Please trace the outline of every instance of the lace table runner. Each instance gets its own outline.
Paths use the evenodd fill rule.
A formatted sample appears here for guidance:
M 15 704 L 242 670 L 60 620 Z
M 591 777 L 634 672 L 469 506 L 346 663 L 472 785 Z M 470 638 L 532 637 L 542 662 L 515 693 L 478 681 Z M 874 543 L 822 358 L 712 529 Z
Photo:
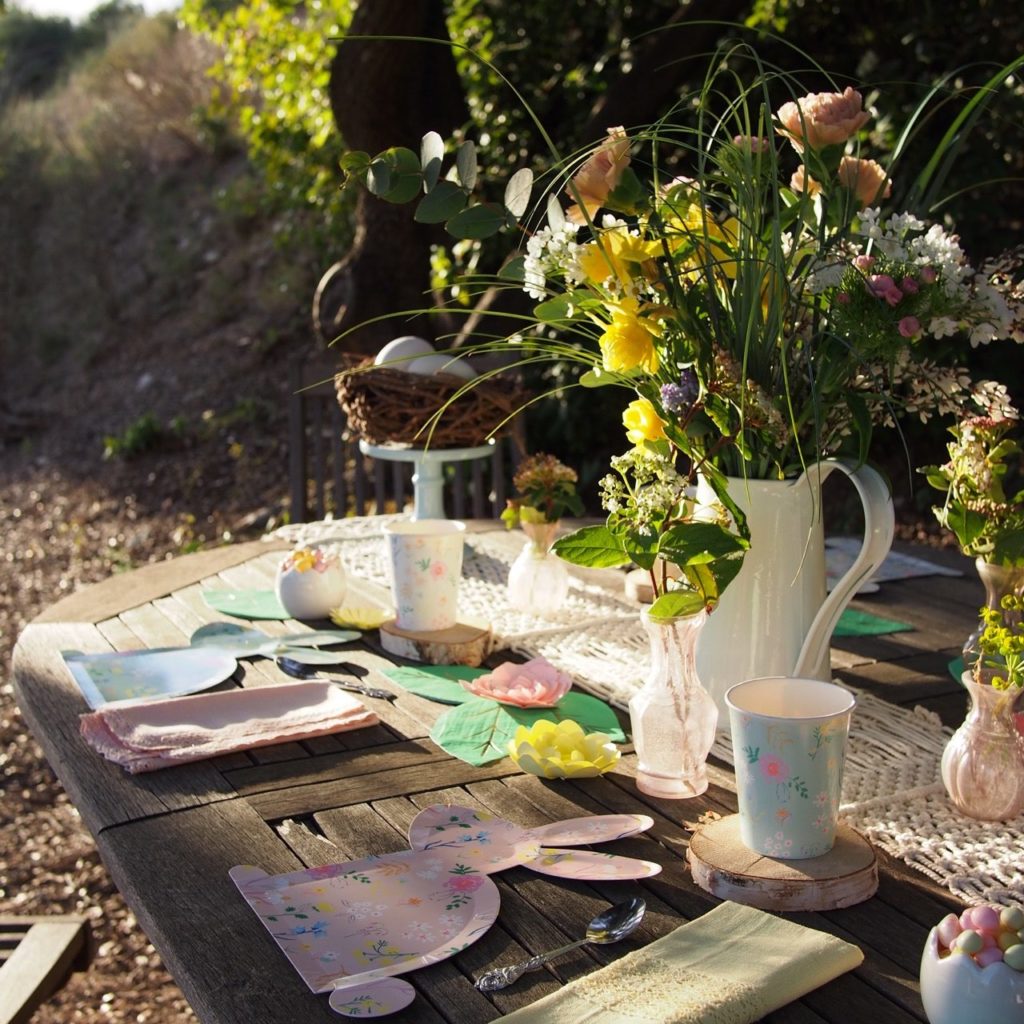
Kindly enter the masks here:
M 904 709 L 858 690 L 844 773 L 842 817 L 879 847 L 940 883 L 965 903 L 994 902 L 1024 906 L 1024 875 L 1021 852 L 1024 847 L 1024 816 L 1008 823 L 981 822 L 960 815 L 947 799 L 939 775 L 940 757 L 950 733 L 935 715 L 922 708 Z M 574 578 L 563 611 L 556 616 L 535 615 L 510 609 L 505 600 L 510 538 L 468 533 L 459 595 L 460 615 L 491 622 L 496 646 L 530 657 L 543 656 L 574 676 L 577 685 L 623 709 L 641 684 L 650 648 L 634 603 Z M 402 517 L 384 516 L 291 525 L 272 535 L 296 544 L 337 544 L 350 574 L 388 587 L 389 575 L 381 525 Z M 730 743 L 720 734 L 712 753 L 732 764 Z

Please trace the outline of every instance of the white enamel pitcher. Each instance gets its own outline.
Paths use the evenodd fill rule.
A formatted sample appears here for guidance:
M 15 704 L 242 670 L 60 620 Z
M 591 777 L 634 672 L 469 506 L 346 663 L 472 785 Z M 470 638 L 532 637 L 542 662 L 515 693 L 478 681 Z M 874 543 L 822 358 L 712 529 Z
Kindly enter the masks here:
M 729 717 L 724 702 L 725 691 L 735 683 L 762 676 L 796 676 L 825 680 L 831 679 L 829 642 L 838 619 L 858 589 L 881 564 L 890 549 L 894 531 L 894 509 L 887 484 L 874 469 L 831 459 L 811 465 L 799 479 L 781 481 L 729 478 L 729 494 L 747 517 L 752 542 L 739 575 L 732 581 L 706 623 L 697 644 L 697 671 L 702 684 L 719 706 L 719 729 L 728 729 Z M 847 572 L 827 594 L 820 485 L 833 470 L 840 470 L 854 483 L 864 509 L 865 533 L 861 551 Z M 699 503 L 714 502 L 714 492 L 703 479 L 696 490 Z

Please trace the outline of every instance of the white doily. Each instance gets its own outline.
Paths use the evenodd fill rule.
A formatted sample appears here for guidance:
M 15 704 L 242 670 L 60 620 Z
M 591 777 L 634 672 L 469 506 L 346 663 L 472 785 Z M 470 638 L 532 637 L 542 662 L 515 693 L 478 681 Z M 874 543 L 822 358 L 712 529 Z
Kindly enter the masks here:
M 994 902 L 1024 906 L 1024 876 L 1020 851 L 1024 848 L 1024 816 L 1007 823 L 980 822 L 959 814 L 946 797 L 938 769 L 942 752 L 951 733 L 933 714 L 919 707 L 909 711 L 857 690 L 857 706 L 852 723 L 845 764 L 841 816 L 876 845 L 943 885 L 965 903 Z M 576 685 L 624 709 L 641 682 L 648 663 L 649 645 L 634 604 L 574 578 L 563 611 L 557 616 L 540 616 L 516 611 L 507 606 L 508 544 L 481 534 L 467 534 L 459 603 L 461 614 L 490 621 L 497 646 L 531 657 L 543 656 L 574 677 Z M 387 586 L 389 578 L 381 527 L 400 516 L 379 516 L 286 526 L 272 534 L 295 544 L 338 544 L 347 568 L 356 577 Z M 731 743 L 720 734 L 712 753 L 732 764 Z

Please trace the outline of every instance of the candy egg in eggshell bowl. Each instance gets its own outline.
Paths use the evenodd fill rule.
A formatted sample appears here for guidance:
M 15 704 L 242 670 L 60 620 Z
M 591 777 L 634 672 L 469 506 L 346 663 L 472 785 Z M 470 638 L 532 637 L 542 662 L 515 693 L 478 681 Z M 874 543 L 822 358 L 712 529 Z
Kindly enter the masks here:
M 407 335 L 396 338 L 384 345 L 374 358 L 374 365 L 392 364 L 393 369 L 407 370 L 411 362 L 422 356 L 434 354 L 436 350 L 430 342 L 418 336 Z
M 958 917 L 951 913 L 929 932 L 921 963 L 920 984 L 925 1013 L 930 1024 L 1020 1024 L 1024 1019 L 1024 912 L 1020 908 L 987 905 L 970 908 Z
M 335 553 L 315 547 L 295 549 L 280 563 L 275 580 L 275 591 L 279 601 L 289 615 L 297 619 L 325 619 L 330 617 L 331 610 L 341 606 L 346 590 L 346 580 L 339 556 Z

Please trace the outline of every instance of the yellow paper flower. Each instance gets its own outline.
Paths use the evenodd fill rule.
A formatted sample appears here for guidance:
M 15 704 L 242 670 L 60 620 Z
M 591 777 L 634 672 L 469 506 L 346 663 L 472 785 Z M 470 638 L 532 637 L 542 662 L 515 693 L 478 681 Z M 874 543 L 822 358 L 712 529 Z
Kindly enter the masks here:
M 639 398 L 630 403 L 624 411 L 622 418 L 623 425 L 627 428 L 626 433 L 627 439 L 636 446 L 640 445 L 646 440 L 654 441 L 665 438 L 664 423 L 657 413 L 652 403 L 647 398 Z
M 546 779 L 595 777 L 612 768 L 618 761 L 621 753 L 606 733 L 585 733 L 576 721 L 564 720 L 556 724 L 547 720 L 540 720 L 531 727 L 519 726 L 509 746 L 509 756 L 522 770 Z
M 345 605 L 339 608 L 331 609 L 330 614 L 331 621 L 338 626 L 361 630 L 369 630 L 377 628 L 384 622 L 394 617 L 394 610 L 372 606 Z

